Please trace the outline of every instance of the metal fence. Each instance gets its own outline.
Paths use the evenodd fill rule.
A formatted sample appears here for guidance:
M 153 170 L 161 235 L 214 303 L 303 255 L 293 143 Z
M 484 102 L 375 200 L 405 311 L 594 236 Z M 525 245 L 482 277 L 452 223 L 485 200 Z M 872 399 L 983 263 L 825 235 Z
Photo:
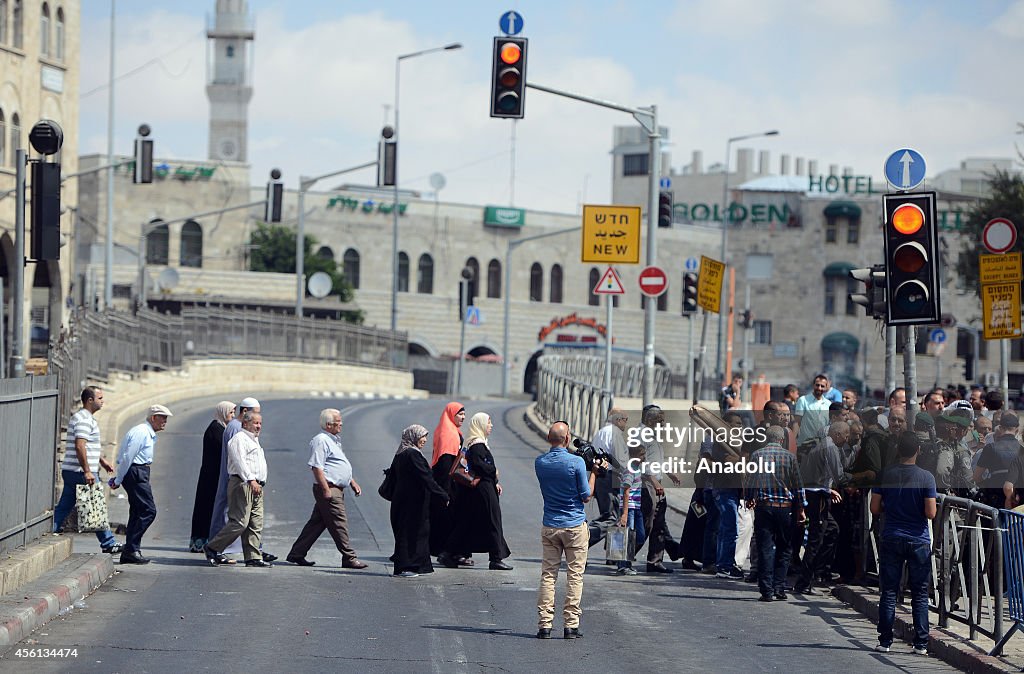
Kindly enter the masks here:
M 1001 511 L 981 503 L 954 496 L 938 495 L 938 513 L 931 523 L 931 537 L 933 545 L 930 608 L 937 613 L 937 625 L 947 628 L 952 620 L 967 626 L 971 640 L 984 636 L 998 643 L 1004 634 L 1004 561 Z M 865 536 L 867 540 L 865 563 L 869 570 L 872 565 L 876 574 L 878 567 L 878 521 L 866 510 Z
M 63 419 L 76 407 L 82 386 L 88 381 L 107 382 L 111 371 L 132 373 L 179 368 L 189 359 L 248 358 L 275 360 L 317 361 L 401 370 L 406 370 L 408 345 L 406 334 L 365 327 L 337 320 L 290 316 L 254 310 L 199 307 L 174 315 L 142 310 L 134 314 L 113 311 L 99 312 L 81 310 L 72 317 L 70 328 L 64 331 L 49 352 L 49 373 L 58 375 L 59 407 Z
M 11 379 L 0 379 L 0 426 L 4 433 L 3 447 L 0 453 L 0 555 L 24 545 L 52 529 L 52 511 L 55 477 L 55 452 L 58 436 L 58 376 L 49 376 Z

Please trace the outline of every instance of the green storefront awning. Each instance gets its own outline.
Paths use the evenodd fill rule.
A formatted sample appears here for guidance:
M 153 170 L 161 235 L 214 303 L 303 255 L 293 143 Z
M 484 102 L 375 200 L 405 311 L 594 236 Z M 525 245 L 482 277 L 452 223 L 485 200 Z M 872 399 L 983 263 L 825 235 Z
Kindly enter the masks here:
M 861 217 L 861 208 L 855 203 L 851 201 L 840 200 L 831 202 L 823 211 L 824 215 L 829 218 L 836 217 L 845 217 L 853 219 Z
M 857 267 L 852 263 L 841 261 L 837 261 L 828 264 L 823 271 L 823 275 L 827 277 L 847 277 L 850 270 L 851 270 Z
M 843 332 L 836 332 L 826 335 L 821 342 L 821 347 L 823 351 L 840 351 L 848 353 L 855 353 L 859 350 L 860 340 L 855 336 L 851 334 Z

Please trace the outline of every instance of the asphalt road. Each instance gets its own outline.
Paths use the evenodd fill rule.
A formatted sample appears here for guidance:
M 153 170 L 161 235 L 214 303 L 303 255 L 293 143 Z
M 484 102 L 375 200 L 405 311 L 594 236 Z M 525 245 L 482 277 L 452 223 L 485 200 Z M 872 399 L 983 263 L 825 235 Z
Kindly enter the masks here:
M 319 411 L 330 404 L 344 409 L 343 441 L 365 495 L 347 499 L 353 545 L 370 567 L 364 571 L 342 570 L 340 557 L 326 532 L 308 556 L 318 564 L 308 569 L 281 563 L 268 570 L 209 566 L 201 555 L 186 552 L 203 431 L 212 417 L 212 399 L 179 406 L 158 443 L 152 479 L 160 513 L 143 544 L 152 565 L 124 567 L 80 607 L 34 633 L 35 647 L 77 648 L 77 659 L 16 661 L 11 650 L 0 658 L 0 670 L 41 672 L 326 671 L 360 672 L 805 671 L 953 671 L 937 659 L 912 655 L 906 644 L 886 655 L 874 653 L 875 627 L 831 598 L 760 604 L 754 586 L 687 573 L 623 578 L 612 575 L 597 547 L 586 576 L 581 641 L 536 641 L 536 590 L 539 578 L 539 527 L 542 505 L 532 465 L 543 445 L 521 422 L 521 404 L 484 401 L 469 404 L 468 412 L 489 411 L 495 423 L 492 445 L 504 484 L 503 516 L 514 572 L 487 571 L 485 555 L 476 555 L 478 568 L 449 570 L 411 579 L 392 578 L 388 557 L 394 549 L 386 502 L 375 495 L 385 467 L 390 463 L 401 429 L 414 422 L 433 428 L 446 401 L 373 401 L 277 400 L 264 398 L 263 442 L 269 462 L 264 549 L 284 557 L 313 505 L 307 440 L 317 432 Z M 123 521 L 128 506 L 123 499 L 112 501 L 111 519 Z M 95 537 L 76 537 L 76 551 L 94 551 Z M 554 632 L 560 636 L 560 593 Z

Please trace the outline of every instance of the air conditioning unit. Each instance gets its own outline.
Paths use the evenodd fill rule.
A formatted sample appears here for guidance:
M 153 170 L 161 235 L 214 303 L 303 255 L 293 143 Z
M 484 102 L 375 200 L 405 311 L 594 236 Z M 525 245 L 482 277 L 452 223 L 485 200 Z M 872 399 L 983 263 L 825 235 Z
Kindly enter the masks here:
M 998 382 L 998 373 L 992 372 L 985 372 L 983 376 L 982 381 L 985 386 L 996 386 Z

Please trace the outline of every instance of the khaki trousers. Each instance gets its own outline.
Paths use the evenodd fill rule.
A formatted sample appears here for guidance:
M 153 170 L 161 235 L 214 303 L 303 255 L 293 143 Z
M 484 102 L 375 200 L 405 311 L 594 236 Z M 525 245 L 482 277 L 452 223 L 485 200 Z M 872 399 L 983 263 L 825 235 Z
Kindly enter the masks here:
M 260 547 L 264 515 L 263 491 L 254 495 L 250 484 L 237 475 L 230 475 L 227 488 L 228 512 L 228 522 L 207 545 L 213 552 L 221 552 L 237 538 L 241 535 L 242 548 L 245 561 L 262 559 Z
M 288 557 L 304 558 L 308 552 L 325 530 L 329 532 L 345 563 L 358 556 L 350 543 L 347 528 L 347 518 L 345 506 L 344 490 L 331 484 L 331 498 L 325 500 L 318 485 L 313 485 L 314 506 L 311 515 L 289 552 Z
M 558 574 L 563 554 L 567 563 L 566 590 L 563 612 L 564 628 L 578 628 L 580 623 L 583 580 L 587 559 L 590 535 L 587 522 L 576 527 L 568 528 L 542 527 L 542 571 L 538 599 L 539 629 L 551 629 L 554 616 L 555 588 Z

